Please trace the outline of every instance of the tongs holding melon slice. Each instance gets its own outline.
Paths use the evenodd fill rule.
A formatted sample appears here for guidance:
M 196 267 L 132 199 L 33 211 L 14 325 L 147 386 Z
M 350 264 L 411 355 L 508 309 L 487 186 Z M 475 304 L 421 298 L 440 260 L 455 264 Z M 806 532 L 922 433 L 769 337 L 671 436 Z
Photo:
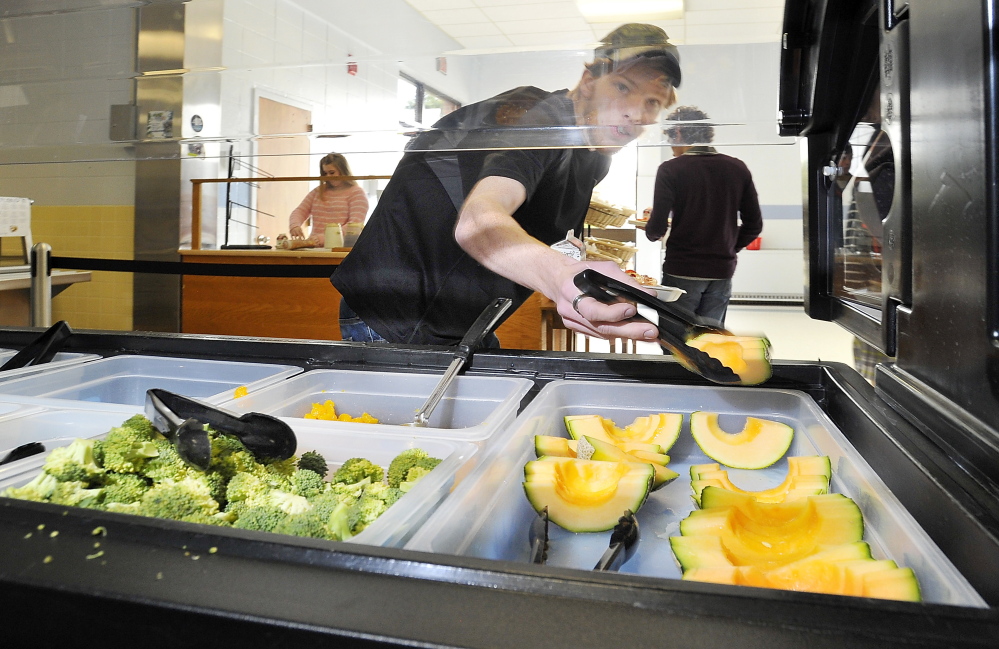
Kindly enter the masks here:
M 660 300 L 638 288 L 606 276 L 590 268 L 574 276 L 574 284 L 585 294 L 606 303 L 624 299 L 652 308 L 659 314 L 659 322 L 655 323 L 659 332 L 659 342 L 670 350 L 679 362 L 688 369 L 715 383 L 734 385 L 755 385 L 770 378 L 770 344 L 765 338 L 737 336 L 723 327 L 719 322 L 705 318 Z

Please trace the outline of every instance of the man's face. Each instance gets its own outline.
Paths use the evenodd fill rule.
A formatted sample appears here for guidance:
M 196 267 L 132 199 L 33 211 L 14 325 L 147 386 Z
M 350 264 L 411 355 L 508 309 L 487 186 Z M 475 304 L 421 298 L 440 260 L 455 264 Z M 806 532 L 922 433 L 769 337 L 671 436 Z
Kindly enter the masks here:
M 610 156 L 642 134 L 644 126 L 657 123 L 660 112 L 673 101 L 672 88 L 665 84 L 661 73 L 647 66 L 636 65 L 619 72 L 611 72 L 595 78 L 588 70 L 584 73 L 580 86 L 582 101 L 579 110 L 590 144 L 598 148 L 600 153 Z

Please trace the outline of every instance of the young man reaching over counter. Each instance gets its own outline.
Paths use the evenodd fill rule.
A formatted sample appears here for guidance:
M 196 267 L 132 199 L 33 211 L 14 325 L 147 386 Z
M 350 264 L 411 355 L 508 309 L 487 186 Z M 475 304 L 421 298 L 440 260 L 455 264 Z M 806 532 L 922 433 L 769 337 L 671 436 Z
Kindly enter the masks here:
M 532 87 L 518 88 L 451 113 L 412 140 L 355 246 L 330 279 L 341 295 L 340 325 L 344 340 L 455 345 L 482 311 L 498 297 L 510 297 L 517 308 L 536 290 L 553 300 L 567 327 L 592 336 L 655 340 L 658 332 L 646 322 L 627 322 L 637 311 L 632 303 L 605 304 L 581 295 L 572 278 L 587 267 L 635 285 L 613 262 L 578 262 L 550 248 L 570 231 L 580 234 L 594 186 L 608 173 L 611 156 L 642 133 L 644 126 L 656 123 L 661 111 L 675 103 L 674 87 L 679 86 L 681 75 L 677 51 L 660 28 L 643 24 L 626 24 L 609 33 L 574 89 L 549 93 Z

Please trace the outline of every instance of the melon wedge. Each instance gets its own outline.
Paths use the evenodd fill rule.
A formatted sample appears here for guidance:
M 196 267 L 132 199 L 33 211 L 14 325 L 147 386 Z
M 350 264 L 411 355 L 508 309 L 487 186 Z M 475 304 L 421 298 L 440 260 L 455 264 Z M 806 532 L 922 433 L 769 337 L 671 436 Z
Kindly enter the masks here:
M 701 493 L 705 486 L 715 486 L 739 493 L 749 494 L 758 502 L 776 503 L 791 499 L 827 493 L 831 476 L 831 464 L 828 456 L 788 456 L 788 472 L 782 483 L 770 489 L 755 491 L 743 490 L 732 482 L 727 471 L 721 469 L 717 463 L 692 465 L 690 469 L 692 491 L 695 503 L 699 506 Z
M 863 537 L 863 519 L 860 510 L 853 501 L 840 494 L 825 494 L 777 504 L 758 503 L 749 496 L 714 487 L 706 487 L 702 493 L 702 509 L 691 512 L 680 524 L 680 531 L 683 537 L 718 537 L 725 553 L 733 565 L 752 565 L 766 569 L 772 569 L 812 555 L 829 546 L 860 541 Z M 696 541 L 676 541 L 686 546 Z
M 709 457 L 719 463 L 733 468 L 758 469 L 767 467 L 779 460 L 787 451 L 792 441 L 794 432 L 793 428 L 780 422 L 754 417 L 747 417 L 744 428 L 736 433 L 727 433 L 718 424 L 718 413 L 698 411 L 691 414 L 690 427 L 693 438 L 704 453 Z
M 550 521 L 571 532 L 594 532 L 612 529 L 627 509 L 637 513 L 647 498 L 655 476 L 653 465 L 646 463 L 607 462 L 551 457 L 528 462 L 525 466 L 524 490 L 530 503 L 538 513 L 547 507 Z
M 761 337 L 738 336 L 707 333 L 686 341 L 687 345 L 700 350 L 719 361 L 739 376 L 741 385 L 755 385 L 770 379 L 772 372 L 770 358 L 771 347 L 768 339 Z
M 666 462 L 661 462 L 657 457 L 654 461 L 642 458 L 635 454 L 641 452 L 627 453 L 614 444 L 601 440 L 586 436 L 582 439 L 594 449 L 589 459 L 596 461 L 627 462 L 647 462 L 653 467 L 655 474 L 652 490 L 656 490 L 678 478 L 679 474 L 665 466 Z M 668 462 L 668 456 L 662 456 Z
M 661 447 L 660 453 L 666 453 L 678 438 L 682 427 L 683 415 L 679 413 L 658 413 L 638 417 L 624 429 L 620 428 L 611 420 L 598 415 L 573 415 L 564 417 L 567 430 L 572 438 L 577 440 L 585 436 L 601 439 L 613 443 L 630 443 L 655 444 Z
M 542 435 L 536 435 L 534 439 L 536 456 L 576 457 L 576 453 L 578 440 L 556 436 Z M 615 444 L 624 451 L 628 453 L 640 452 L 648 454 L 650 461 L 656 461 L 651 459 L 652 455 L 661 456 L 657 459 L 667 458 L 662 464 L 668 463 L 668 456 L 663 454 L 661 445 L 633 442 L 619 442 Z

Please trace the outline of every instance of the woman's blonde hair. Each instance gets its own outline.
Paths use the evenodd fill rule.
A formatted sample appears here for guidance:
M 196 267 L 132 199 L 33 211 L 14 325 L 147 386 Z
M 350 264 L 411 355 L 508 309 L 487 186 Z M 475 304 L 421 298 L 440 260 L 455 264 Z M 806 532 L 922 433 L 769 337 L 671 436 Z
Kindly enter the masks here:
M 335 167 L 341 176 L 352 176 L 353 174 L 350 169 L 349 165 L 344 155 L 337 153 L 329 153 L 322 158 L 319 163 L 319 175 L 325 175 L 324 167 L 330 165 Z M 327 185 L 325 181 L 320 184 L 320 194 L 326 191 Z M 354 180 L 345 179 L 340 181 L 349 185 L 357 185 Z

